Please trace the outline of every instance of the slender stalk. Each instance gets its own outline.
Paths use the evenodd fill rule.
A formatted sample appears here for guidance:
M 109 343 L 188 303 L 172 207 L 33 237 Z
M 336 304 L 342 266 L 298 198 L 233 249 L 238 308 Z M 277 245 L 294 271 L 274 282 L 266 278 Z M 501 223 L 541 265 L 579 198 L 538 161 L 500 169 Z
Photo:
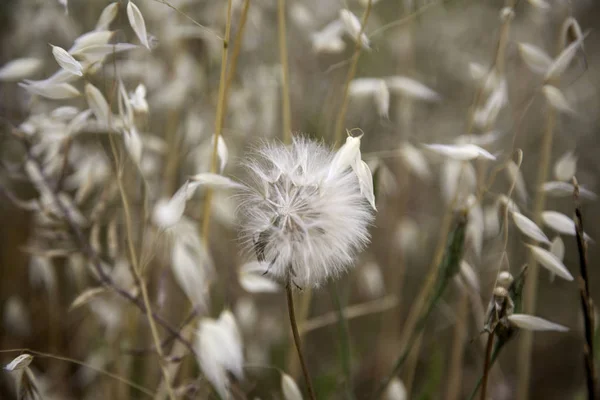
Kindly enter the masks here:
M 290 279 L 286 286 L 286 292 L 288 311 L 292 333 L 299 360 L 301 365 L 307 388 L 310 400 L 316 400 L 316 398 L 308 370 L 303 353 L 300 337 L 298 330 L 295 313 L 294 306 L 292 288 L 292 283 Z
M 424 332 L 422 331 L 418 334 L 417 338 L 412 346 L 410 354 L 406 361 L 406 367 L 404 377 L 402 381 L 404 384 L 406 392 L 409 396 L 412 392 L 418 363 L 423 344 Z
M 585 237 L 583 226 L 583 219 L 581 209 L 579 202 L 579 187 L 576 179 L 573 178 L 574 188 L 575 214 L 576 238 L 579 256 L 580 274 L 578 278 L 582 310 L 584 319 L 585 338 L 584 351 L 584 362 L 586 374 L 586 380 L 588 400 L 596 400 L 597 376 L 594 358 L 594 308 L 592 299 L 590 294 L 588 270 L 587 255 L 587 244 Z
M 171 385 L 170 376 L 164 357 L 161 345 L 161 341 L 151 309 L 151 306 L 146 285 L 140 271 L 140 267 L 137 256 L 133 239 L 133 231 L 131 214 L 129 202 L 124 186 L 123 179 L 123 170 L 120 164 L 117 150 L 113 135 L 108 135 L 116 166 L 117 180 L 125 215 L 125 219 L 127 240 L 133 275 L 137 285 L 141 291 L 143 303 L 148 312 L 146 313 L 157 354 L 159 358 L 159 362 L 167 390 L 168 395 L 171 400 L 176 399 L 173 389 Z
M 215 131 L 213 141 L 213 145 L 210 168 L 210 173 L 216 173 L 218 164 L 218 144 L 222 131 L 226 106 L 226 97 L 225 93 L 228 52 L 229 41 L 230 41 L 232 9 L 232 0 L 228 0 L 227 7 L 226 24 L 225 37 L 223 41 L 218 97 L 215 120 Z M 211 188 L 207 188 L 203 212 L 202 235 L 202 239 L 207 243 L 210 226 L 211 209 L 213 193 Z
M 232 55 L 227 73 L 227 76 L 225 90 L 225 105 L 229 104 L 228 103 L 228 98 L 229 90 L 235 76 L 236 71 L 237 67 L 237 62 L 241 49 L 243 41 L 243 35 L 245 30 L 250 2 L 250 0 L 245 0 L 240 18 L 238 30 L 235 36 L 234 41 L 234 46 L 232 51 Z
M 488 337 L 487 341 L 483 373 L 481 388 L 480 397 L 481 400 L 486 400 L 487 386 L 489 372 L 491 365 L 491 358 L 494 340 L 494 333 L 488 333 Z
M 338 144 L 341 143 L 344 122 L 349 101 L 349 90 L 350 84 L 355 75 L 363 44 L 361 38 L 366 26 L 367 21 L 371 11 L 372 5 L 372 0 L 368 0 L 367 6 L 363 15 L 360 32 L 357 35 L 355 48 L 344 86 L 342 98 L 342 103 L 336 121 L 334 132 L 334 143 Z
M 517 370 L 518 381 L 517 400 L 527 400 L 529 397 L 529 388 L 531 368 L 531 350 L 533 342 L 533 331 L 523 330 L 519 344 Z M 536 181 L 535 188 L 540 188 L 547 178 L 552 150 L 553 138 L 556 120 L 556 112 L 552 106 L 548 105 L 546 127 L 541 146 L 541 154 L 538 166 L 538 176 Z M 530 315 L 535 315 L 539 267 L 530 252 L 527 264 L 529 265 L 529 276 L 525 284 L 524 295 L 523 299 L 524 303 L 523 312 Z M 541 218 L 541 214 L 545 206 L 545 191 L 537 190 L 533 211 L 533 221 L 540 226 Z
M 289 70 L 287 46 L 286 35 L 285 0 L 278 0 L 278 28 L 279 52 L 282 75 L 282 111 L 283 137 L 284 143 L 291 144 L 291 112 L 289 88 Z
M 330 293 L 337 317 L 340 347 L 340 357 L 345 380 L 346 398 L 350 400 L 354 399 L 352 388 L 351 354 L 350 336 L 347 322 L 345 318 L 339 292 L 334 281 L 330 287 Z
M 457 317 L 455 326 L 450 365 L 449 372 L 448 383 L 446 393 L 446 400 L 457 400 L 460 396 L 462 385 L 463 362 L 464 354 L 464 345 L 466 340 L 467 334 L 469 303 L 469 295 L 470 289 L 464 285 L 460 290 L 456 306 L 456 311 Z

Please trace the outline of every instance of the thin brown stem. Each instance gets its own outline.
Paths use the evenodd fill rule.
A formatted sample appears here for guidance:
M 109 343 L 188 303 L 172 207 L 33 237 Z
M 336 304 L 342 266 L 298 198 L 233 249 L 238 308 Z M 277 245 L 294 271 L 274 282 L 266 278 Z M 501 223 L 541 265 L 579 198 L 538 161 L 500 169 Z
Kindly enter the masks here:
M 581 302 L 584 320 L 585 339 L 584 350 L 584 363 L 586 374 L 586 380 L 588 400 L 596 400 L 597 375 L 594 359 L 594 308 L 592 299 L 590 294 L 588 270 L 587 255 L 587 244 L 585 237 L 583 226 L 583 219 L 579 199 L 579 186 L 575 177 L 573 178 L 574 188 L 575 214 L 576 238 L 579 256 L 580 273 L 578 280 Z
M 225 93 L 228 52 L 228 48 L 230 39 L 231 27 L 232 0 L 228 0 L 227 7 L 225 38 L 223 41 L 218 98 L 215 119 L 215 131 L 213 139 L 213 144 L 210 168 L 210 173 L 216 173 L 218 162 L 218 144 L 222 131 L 224 121 L 224 117 L 226 113 L 226 97 Z M 203 213 L 202 234 L 202 239 L 206 243 L 208 239 L 208 235 L 210 227 L 210 220 L 212 200 L 213 195 L 212 190 L 208 188 L 206 194 Z
M 286 34 L 285 5 L 285 0 L 278 0 L 278 28 L 279 50 L 280 59 L 282 74 L 282 112 L 283 134 L 284 143 L 289 144 L 291 141 L 291 111 L 289 87 L 289 68 L 287 47 Z
M 121 162 L 119 162 L 119 157 L 113 135 L 109 135 L 110 144 L 115 162 L 117 181 L 125 214 L 126 234 L 131 264 L 131 270 L 135 281 L 142 295 L 142 299 L 145 309 L 150 311 L 146 314 L 159 361 L 160 366 L 165 382 L 167 382 L 167 392 L 170 399 L 175 400 L 176 398 L 171 384 L 170 375 L 166 363 L 161 345 L 161 341 L 153 314 L 146 284 L 141 272 L 138 254 L 137 256 L 133 238 L 133 230 L 131 213 L 129 201 L 124 185 L 123 178 L 123 170 Z
M 299 359 L 302 369 L 310 399 L 312 400 L 316 400 L 316 398 L 305 359 L 303 353 L 302 346 L 298 329 L 295 313 L 293 299 L 292 287 L 293 283 L 289 280 L 286 286 L 286 293 L 288 310 L 291 328 L 295 345 L 298 355 Z
M 337 146 L 341 143 L 343 128 L 349 101 L 349 92 L 350 84 L 356 74 L 357 67 L 363 44 L 361 37 L 365 30 L 366 24 L 372 8 L 372 0 L 369 0 L 362 19 L 361 28 L 356 38 L 356 43 L 353 55 L 344 86 L 342 98 L 342 103 L 336 121 L 334 132 L 334 142 Z
M 462 382 L 464 354 L 464 347 L 467 335 L 469 303 L 469 295 L 470 289 L 466 287 L 462 287 L 460 291 L 456 306 L 456 313 L 457 317 L 455 326 L 448 380 L 448 384 L 446 392 L 446 400 L 459 400 L 462 387 Z
M 491 356 L 493 347 L 494 337 L 494 332 L 490 332 L 488 335 L 485 358 L 483 373 L 482 381 L 482 385 L 480 395 L 480 400 L 486 400 L 487 386 L 489 373 L 491 361 Z

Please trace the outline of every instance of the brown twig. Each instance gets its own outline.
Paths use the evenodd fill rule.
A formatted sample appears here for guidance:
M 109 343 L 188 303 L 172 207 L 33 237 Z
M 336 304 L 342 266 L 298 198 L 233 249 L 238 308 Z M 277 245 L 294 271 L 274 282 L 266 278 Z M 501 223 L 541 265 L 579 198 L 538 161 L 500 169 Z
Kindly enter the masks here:
M 573 177 L 575 210 L 575 216 L 576 238 L 579 257 L 580 274 L 578 280 L 581 302 L 584 320 L 585 337 L 584 352 L 584 360 L 588 398 L 590 400 L 596 399 L 597 376 L 594 360 L 594 351 L 593 347 L 594 333 L 594 308 L 592 299 L 590 294 L 587 257 L 587 244 L 585 237 L 583 226 L 583 220 L 579 198 L 579 186 L 575 177 Z

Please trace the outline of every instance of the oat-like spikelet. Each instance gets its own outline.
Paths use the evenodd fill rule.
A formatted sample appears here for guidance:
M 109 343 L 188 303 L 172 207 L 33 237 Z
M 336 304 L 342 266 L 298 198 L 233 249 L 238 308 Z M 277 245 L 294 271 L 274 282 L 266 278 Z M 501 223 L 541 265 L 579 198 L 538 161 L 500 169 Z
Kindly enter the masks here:
M 317 287 L 330 277 L 338 275 L 351 265 L 355 256 L 369 241 L 368 225 L 373 221 L 372 208 L 366 198 L 372 199 L 372 184 L 370 172 L 360 157 L 359 138 L 349 137 L 345 145 L 335 152 L 321 144 L 298 136 L 289 147 L 279 144 L 265 146 L 245 163 L 254 181 L 243 191 L 240 209 L 243 219 L 242 236 L 246 244 L 264 264 L 267 273 L 285 282 L 289 279 L 299 287 Z

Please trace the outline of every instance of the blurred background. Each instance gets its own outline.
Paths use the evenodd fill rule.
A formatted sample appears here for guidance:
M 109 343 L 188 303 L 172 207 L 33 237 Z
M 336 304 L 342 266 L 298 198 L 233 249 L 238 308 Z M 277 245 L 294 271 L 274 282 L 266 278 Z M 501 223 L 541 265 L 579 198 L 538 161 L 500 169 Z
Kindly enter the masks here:
M 505 261 L 500 198 L 510 192 L 511 176 L 506 165 L 521 148 L 523 185 L 511 195 L 522 213 L 532 219 L 549 118 L 554 120 L 546 181 L 561 181 L 560 161 L 573 152 L 578 182 L 593 193 L 598 191 L 600 140 L 598 112 L 600 75 L 599 3 L 589 0 L 447 0 L 379 0 L 372 3 L 365 30 L 370 46 L 361 49 L 342 127 L 363 130 L 362 153 L 374 173 L 378 213 L 371 231 L 372 241 L 347 275 L 319 290 L 305 290 L 296 298 L 300 316 L 309 328 L 302 340 L 319 399 L 348 398 L 343 389 L 349 385 L 356 399 L 368 398 L 378 381 L 390 370 L 407 338 L 403 328 L 444 238 L 444 221 L 455 196 L 462 200 L 476 196 L 477 223 L 468 234 L 464 259 L 469 265 L 444 292 L 400 375 L 409 399 L 467 399 L 481 374 L 485 352 L 484 317 L 500 266 L 516 276 L 528 259 L 527 239 L 509 222 Z M 108 289 L 74 308 L 72 302 L 87 289 L 100 286 L 80 249 L 75 248 L 62 222 L 16 206 L 6 192 L 26 201 L 37 198 L 37 190 L 22 168 L 24 150 L 11 135 L 12 126 L 24 130 L 33 125 L 35 143 L 56 140 L 56 148 L 42 146 L 46 161 L 67 166 L 49 171 L 55 177 L 66 174 L 63 192 L 75 199 L 80 213 L 91 222 L 80 229 L 105 260 L 112 277 L 124 287 L 132 286 L 127 267 L 126 228 L 105 127 L 89 123 L 67 139 L 62 125 L 49 122 L 58 106 L 88 107 L 82 97 L 54 100 L 33 95 L 17 83 L 25 79 L 46 79 L 59 69 L 49 44 L 69 49 L 81 34 L 94 30 L 109 0 L 5 0 L 0 3 L 0 66 L 22 57 L 40 60 L 25 76 L 0 74 L 1 159 L 0 184 L 0 362 L 5 365 L 20 353 L 9 349 L 28 349 L 76 360 L 120 376 L 155 391 L 161 376 L 145 315 Z M 244 342 L 245 379 L 235 383 L 232 398 L 282 398 L 279 369 L 294 377 L 302 389 L 304 383 L 291 345 L 283 292 L 267 293 L 243 283 L 239 268 L 250 260 L 239 241 L 235 198 L 226 192 L 213 193 L 212 220 L 206 246 L 212 271 L 200 291 L 210 300 L 193 312 L 189 292 L 181 288 L 170 258 L 170 242 L 142 222 L 145 198 L 152 208 L 159 199 L 172 196 L 191 174 L 210 171 L 227 5 L 225 0 L 137 0 L 147 31 L 148 47 L 108 55 L 84 73 L 110 100 L 118 76 L 131 94 L 143 84 L 147 106 L 136 109 L 135 124 L 142 138 L 143 152 L 138 167 L 145 179 L 143 185 L 131 163 L 125 177 L 134 212 L 135 243 L 151 255 L 145 273 L 153 309 L 193 340 L 193 322 L 205 317 L 217 318 L 223 309 L 233 310 Z M 345 85 L 357 45 L 340 20 L 340 10 L 349 9 L 361 21 L 367 0 L 287 0 L 285 8 L 292 132 L 336 145 L 336 122 L 344 101 Z M 282 140 L 282 79 L 278 38 L 277 0 L 232 1 L 229 67 L 235 58 L 222 132 L 229 158 L 222 173 L 234 179 L 244 176 L 238 161 L 264 140 Z M 585 376 L 582 358 L 583 320 L 577 283 L 551 277 L 543 268 L 537 278 L 536 315 L 568 327 L 569 333 L 536 332 L 531 350 L 530 399 L 585 399 Z M 143 398 L 148 396 L 93 369 L 50 356 L 39 356 L 31 365 L 45 399 Z M 578 36 L 575 25 L 563 25 L 570 17 L 587 37 L 563 75 L 553 81 L 568 102 L 569 110 L 556 110 L 543 94 L 544 74 L 533 72 L 520 46 L 524 42 L 544 50 L 553 59 Z M 521 355 L 517 338 L 506 346 L 490 375 L 488 392 L 491 399 L 517 399 Z M 460 178 L 456 166 L 424 149 L 421 144 L 462 142 L 475 142 L 497 156 L 496 162 L 475 160 L 467 164 L 474 178 Z M 178 366 L 174 384 L 181 398 L 216 398 L 190 354 L 172 362 Z M 110 43 L 141 43 L 126 15 L 127 1 L 118 1 L 116 17 L 105 28 L 114 32 Z M 598 201 L 586 200 L 582 206 L 585 230 L 593 240 L 600 238 Z M 575 207 L 572 196 L 547 194 L 544 208 L 571 216 Z M 590 243 L 588 257 L 592 298 L 600 298 L 597 244 Z M 574 236 L 564 235 L 564 264 L 574 276 L 578 274 L 578 253 Z M 203 225 L 206 195 L 191 198 L 185 213 L 195 226 Z M 0 373 L 0 398 L 16 398 L 15 378 L 5 370 Z M 337 302 L 356 313 L 345 326 L 336 323 Z M 165 354 L 178 354 L 173 343 L 165 347 Z M 344 354 L 350 357 L 350 372 L 344 372 Z M 499 107 L 489 100 L 494 94 L 502 96 Z M 555 231 L 542 227 L 552 241 Z M 374 83 L 387 85 L 382 94 Z M 83 83 L 73 83 L 83 94 Z

